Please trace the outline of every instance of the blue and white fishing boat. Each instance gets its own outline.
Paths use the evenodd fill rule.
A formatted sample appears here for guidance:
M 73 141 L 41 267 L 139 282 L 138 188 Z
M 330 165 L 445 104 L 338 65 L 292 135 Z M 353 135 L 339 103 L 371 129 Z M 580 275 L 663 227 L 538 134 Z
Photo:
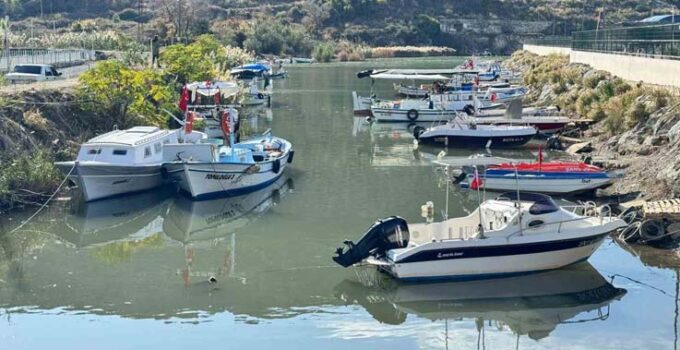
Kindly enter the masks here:
M 608 233 L 626 225 L 624 221 L 601 210 L 590 210 L 558 206 L 550 197 L 541 194 L 512 192 L 484 202 L 468 216 L 432 222 L 433 207 L 425 204 L 422 209 L 428 220 L 422 224 L 409 224 L 402 217 L 394 216 L 375 222 L 358 242 L 345 241 L 346 247 L 337 249 L 333 260 L 342 266 L 347 267 L 363 262 L 372 265 L 398 279 L 405 280 L 444 279 L 474 279 L 513 275 L 556 269 L 588 259 L 604 240 Z
M 225 115 L 223 119 L 223 129 L 225 136 L 225 145 L 220 146 L 213 143 L 181 144 L 166 144 L 163 149 L 164 164 L 163 165 L 163 175 L 178 185 L 180 189 L 196 199 L 207 198 L 221 195 L 226 196 L 247 193 L 266 186 L 276 181 L 283 173 L 287 164 L 292 162 L 294 153 L 291 143 L 283 139 L 272 136 L 270 131 L 266 132 L 261 136 L 250 139 L 244 142 L 235 143 L 234 129 L 234 122 Z

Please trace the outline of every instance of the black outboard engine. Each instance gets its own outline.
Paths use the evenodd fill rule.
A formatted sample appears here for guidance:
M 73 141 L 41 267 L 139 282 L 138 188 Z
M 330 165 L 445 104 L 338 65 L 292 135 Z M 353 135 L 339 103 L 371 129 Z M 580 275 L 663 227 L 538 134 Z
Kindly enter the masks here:
M 362 261 L 370 256 L 382 257 L 390 249 L 402 248 L 407 246 L 409 241 L 409 234 L 407 222 L 403 218 L 396 216 L 393 216 L 380 220 L 373 224 L 357 243 L 350 241 L 345 241 L 344 244 L 348 247 L 345 251 L 342 246 L 336 250 L 336 256 L 333 256 L 333 260 L 340 265 L 344 267 L 348 267 Z

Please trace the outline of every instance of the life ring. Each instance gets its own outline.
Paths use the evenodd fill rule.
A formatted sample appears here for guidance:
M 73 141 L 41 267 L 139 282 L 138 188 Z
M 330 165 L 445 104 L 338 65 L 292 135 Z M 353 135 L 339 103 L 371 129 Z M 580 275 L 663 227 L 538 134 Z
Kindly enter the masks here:
M 475 111 L 474 106 L 467 104 L 463 109 L 464 112 L 469 116 L 470 116 L 474 115 Z
M 230 120 L 230 116 L 229 112 L 225 110 L 222 113 L 220 122 L 220 126 L 224 134 L 224 135 L 229 136 L 231 133 Z
M 272 162 L 272 172 L 276 174 L 278 174 L 279 173 L 281 164 L 280 163 L 280 159 L 277 159 Z
M 287 160 L 287 164 L 288 162 L 289 164 L 293 162 L 293 160 L 295 152 L 294 150 L 291 150 L 289 153 Z
M 419 139 L 421 135 L 425 132 L 425 128 L 421 126 L 417 126 L 414 128 L 413 135 L 416 140 L 418 140 Z
M 644 220 L 640 226 L 640 238 L 644 241 L 654 241 L 664 237 L 666 232 L 665 226 L 662 221 L 656 220 Z
M 407 112 L 407 118 L 412 121 L 414 121 L 418 119 L 419 113 L 417 110 L 413 109 L 412 109 Z

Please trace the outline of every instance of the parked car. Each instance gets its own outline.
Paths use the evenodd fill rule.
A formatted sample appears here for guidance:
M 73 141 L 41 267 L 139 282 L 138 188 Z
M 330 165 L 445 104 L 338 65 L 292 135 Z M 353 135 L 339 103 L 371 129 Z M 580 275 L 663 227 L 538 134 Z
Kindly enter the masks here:
M 19 64 L 14 67 L 13 71 L 5 75 L 5 79 L 10 83 L 31 82 L 54 80 L 63 74 L 59 72 L 52 65 L 38 64 Z

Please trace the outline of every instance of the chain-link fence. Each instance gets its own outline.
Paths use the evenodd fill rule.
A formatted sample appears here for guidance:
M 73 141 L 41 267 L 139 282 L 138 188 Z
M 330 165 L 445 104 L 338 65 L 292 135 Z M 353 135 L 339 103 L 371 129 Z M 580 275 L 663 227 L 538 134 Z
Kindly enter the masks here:
M 680 59 L 680 25 L 676 24 L 670 24 L 666 25 L 642 26 L 605 29 L 576 32 L 573 35 L 572 49 L 582 51 L 613 53 L 648 56 L 654 57 L 674 59 Z
M 65 67 L 83 63 L 95 60 L 96 56 L 95 51 L 91 50 L 77 49 L 43 49 L 21 48 L 10 48 L 5 50 L 0 50 L 0 70 L 5 72 L 10 71 L 18 64 L 52 64 L 58 67 Z

